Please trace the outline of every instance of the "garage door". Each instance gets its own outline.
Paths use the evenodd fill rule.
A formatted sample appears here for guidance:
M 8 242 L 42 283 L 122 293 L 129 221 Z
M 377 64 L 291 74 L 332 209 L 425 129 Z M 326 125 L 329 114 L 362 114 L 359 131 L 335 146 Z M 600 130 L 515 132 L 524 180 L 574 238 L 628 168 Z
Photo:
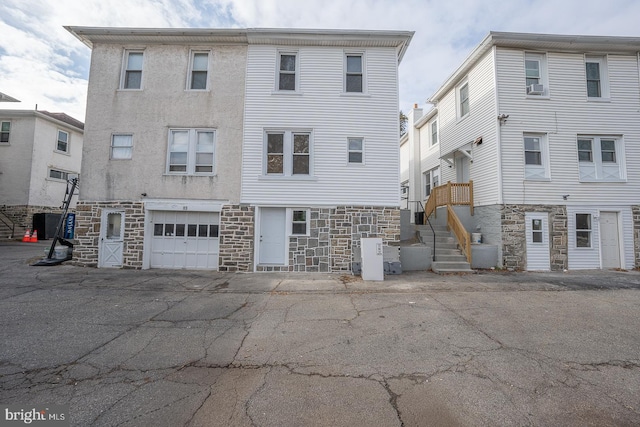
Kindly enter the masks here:
M 219 253 L 219 213 L 206 212 L 156 211 L 152 215 L 153 235 L 151 242 L 150 268 L 185 269 L 217 269 Z

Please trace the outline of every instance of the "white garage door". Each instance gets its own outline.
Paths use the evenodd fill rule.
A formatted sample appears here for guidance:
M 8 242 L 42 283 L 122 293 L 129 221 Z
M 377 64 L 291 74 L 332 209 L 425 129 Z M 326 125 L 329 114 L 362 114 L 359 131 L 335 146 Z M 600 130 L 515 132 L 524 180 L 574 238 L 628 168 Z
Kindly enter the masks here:
M 155 211 L 152 218 L 153 228 L 153 234 L 151 242 L 150 268 L 185 269 L 217 269 L 219 253 L 219 213 L 205 212 Z

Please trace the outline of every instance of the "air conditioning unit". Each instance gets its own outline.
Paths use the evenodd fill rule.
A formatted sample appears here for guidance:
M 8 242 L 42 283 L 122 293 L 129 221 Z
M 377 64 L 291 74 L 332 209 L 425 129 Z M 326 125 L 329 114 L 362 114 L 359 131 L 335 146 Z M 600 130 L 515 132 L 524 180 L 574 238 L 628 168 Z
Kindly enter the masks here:
M 527 94 L 530 95 L 542 95 L 544 92 L 544 86 L 541 84 L 533 84 L 527 87 Z

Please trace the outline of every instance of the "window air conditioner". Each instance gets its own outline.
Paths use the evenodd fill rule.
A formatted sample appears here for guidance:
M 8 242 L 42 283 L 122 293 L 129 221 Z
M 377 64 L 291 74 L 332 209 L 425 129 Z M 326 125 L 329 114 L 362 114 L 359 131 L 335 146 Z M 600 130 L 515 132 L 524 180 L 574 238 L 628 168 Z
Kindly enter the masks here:
M 527 87 L 527 94 L 530 95 L 542 95 L 544 91 L 544 86 L 541 84 L 533 84 Z

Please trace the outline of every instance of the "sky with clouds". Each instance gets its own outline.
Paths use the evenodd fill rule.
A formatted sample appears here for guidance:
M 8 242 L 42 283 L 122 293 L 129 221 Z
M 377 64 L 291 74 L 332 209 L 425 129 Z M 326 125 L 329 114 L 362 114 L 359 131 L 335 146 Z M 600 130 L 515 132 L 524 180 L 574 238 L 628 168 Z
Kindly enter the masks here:
M 39 109 L 66 113 L 80 120 L 84 120 L 90 50 L 64 29 L 63 25 L 86 26 L 150 27 L 189 27 L 224 28 L 235 27 L 368 29 L 407 30 L 416 32 L 400 67 L 400 106 L 405 112 L 415 103 L 424 106 L 426 101 L 472 50 L 491 31 L 500 31 L 592 35 L 639 36 L 640 1 L 635 0 L 387 0 L 62 0 L 0 0 L 0 92 L 19 99 L 22 103 L 0 103 L 0 109 L 34 109 L 37 103 Z

